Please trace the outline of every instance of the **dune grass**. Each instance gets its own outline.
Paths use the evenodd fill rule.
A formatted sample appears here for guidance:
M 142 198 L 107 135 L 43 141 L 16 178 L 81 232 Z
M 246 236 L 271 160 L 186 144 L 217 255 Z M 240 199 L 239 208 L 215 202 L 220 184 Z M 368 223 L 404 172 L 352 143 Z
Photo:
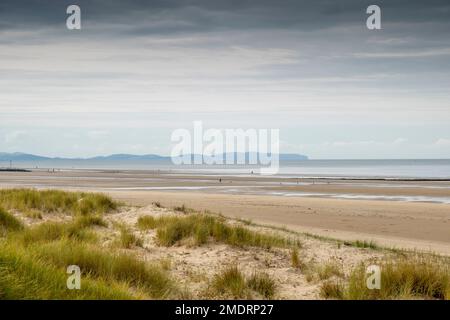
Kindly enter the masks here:
M 334 276 L 337 277 L 343 277 L 344 275 L 343 271 L 341 270 L 343 269 L 341 265 L 334 261 L 332 261 L 327 263 L 319 265 L 316 269 L 317 275 L 320 280 L 325 280 L 330 278 Z
M 374 249 L 379 249 L 379 247 L 376 243 L 372 241 L 368 241 L 364 240 L 365 241 L 359 240 L 355 240 L 357 241 L 344 241 L 343 243 L 344 245 L 349 246 L 360 248 L 367 248 Z
M 83 241 L 89 241 L 94 242 L 97 238 L 95 233 L 88 229 L 90 226 L 106 226 L 106 224 L 101 217 L 95 216 L 78 216 L 72 221 L 63 223 L 61 222 L 45 222 L 35 226 L 27 228 L 19 233 L 12 234 L 11 237 L 26 246 L 38 242 L 45 242 L 65 239 L 69 239 Z
M 0 299 L 121 299 L 152 298 L 157 299 L 187 297 L 170 278 L 170 266 L 160 262 L 149 263 L 114 246 L 105 251 L 99 244 L 96 229 L 109 226 L 101 216 L 116 208 L 117 204 L 104 195 L 61 191 L 40 191 L 24 189 L 0 190 L 0 214 Z M 297 242 L 278 236 L 253 231 L 239 224 L 229 224 L 225 219 L 209 214 L 198 214 L 183 206 L 178 209 L 186 215 L 164 215 L 159 217 L 145 216 L 138 219 L 137 226 L 142 230 L 155 229 L 157 240 L 161 246 L 173 246 L 186 239 L 199 246 L 214 241 L 240 247 L 249 246 L 266 248 L 279 247 L 291 249 L 291 265 L 307 272 L 314 272 L 314 279 L 327 280 L 320 285 L 320 296 L 329 299 L 406 299 L 412 298 L 435 299 L 450 299 L 450 265 L 430 255 L 416 255 L 381 263 L 381 290 L 367 290 L 365 266 L 361 265 L 355 268 L 346 279 L 337 263 L 328 263 L 315 267 L 304 262 L 299 255 Z M 248 279 L 235 264 L 223 269 L 214 276 L 210 285 L 210 293 L 220 297 L 241 299 L 250 298 L 256 293 L 263 298 L 272 299 L 276 292 L 275 282 L 267 273 L 254 272 Z M 54 213 L 69 215 L 70 222 L 44 222 L 28 228 L 10 212 L 16 214 L 16 210 L 28 216 L 39 218 L 39 214 Z M 82 271 L 82 290 L 68 290 L 66 286 L 66 269 L 68 265 L 78 265 Z M 118 241 L 122 249 L 142 245 L 141 240 L 125 227 L 121 227 Z M 373 242 L 357 241 L 342 243 L 360 248 L 379 249 Z
M 215 275 L 212 284 L 213 289 L 220 295 L 227 295 L 232 297 L 236 299 L 242 299 L 248 297 L 248 289 L 245 277 L 236 264 L 232 265 L 228 266 Z
M 84 298 L 103 299 L 140 297 L 139 292 L 148 297 L 158 299 L 168 298 L 178 293 L 177 289 L 167 273 L 159 264 L 147 263 L 132 255 L 120 253 L 111 249 L 106 252 L 101 248 L 84 241 L 70 233 L 71 224 L 44 223 L 36 227 L 21 231 L 3 241 L 0 250 L 9 254 L 8 267 L 5 272 L 5 261 L 0 259 L 0 271 L 10 279 L 4 286 L 0 286 L 0 298 L 21 298 L 20 293 L 23 293 L 22 286 L 29 282 L 36 283 L 36 287 L 22 297 L 39 299 L 54 298 L 62 299 L 69 298 Z M 94 286 L 100 291 L 116 284 L 121 288 L 118 292 L 114 292 L 114 286 L 110 294 L 94 291 L 87 296 L 82 293 L 80 297 L 75 294 L 64 292 L 67 276 L 64 271 L 70 265 L 78 265 L 83 273 L 82 279 Z M 44 292 L 37 288 L 37 284 L 50 278 L 55 273 L 56 280 L 51 280 L 46 288 L 55 292 Z M 11 288 L 8 294 L 2 292 L 5 288 Z M 22 272 L 29 272 L 26 277 L 22 277 Z M 14 287 L 16 282 L 18 287 Z M 18 254 L 15 258 L 14 253 Z
M 274 280 L 266 273 L 260 273 L 254 272 L 252 276 L 247 280 L 247 286 L 251 289 L 257 292 L 263 297 L 267 299 L 271 299 L 274 297 L 276 289 L 276 285 Z
M 237 264 L 232 264 L 225 267 L 216 274 L 212 280 L 212 291 L 216 293 L 219 297 L 223 297 L 237 299 L 247 299 L 252 298 L 252 292 L 256 292 L 262 296 L 263 298 L 270 299 L 274 297 L 276 289 L 275 281 L 266 273 L 260 273 L 256 271 L 247 279 L 243 273 L 239 268 Z
M 140 218 L 139 216 L 137 223 L 137 227 L 142 230 L 146 230 L 155 229 L 168 223 L 174 220 L 175 216 L 161 216 L 157 218 L 156 218 L 152 216 L 141 216 Z
M 4 189 L 0 191 L 0 205 L 9 210 L 14 209 L 26 213 L 38 211 L 45 213 L 59 213 L 75 215 L 79 214 L 83 215 L 90 214 L 103 214 L 117 208 L 117 204 L 107 196 L 102 194 L 78 192 L 69 192 L 57 190 L 42 190 L 42 191 L 31 189 Z
M 320 287 L 320 295 L 322 298 L 329 299 L 336 299 L 340 300 L 344 299 L 344 286 L 341 282 L 333 281 L 325 281 Z
M 140 247 L 143 245 L 142 240 L 135 235 L 125 226 L 120 226 L 120 232 L 119 245 L 123 248 L 129 249 L 135 246 Z
M 82 193 L 70 193 L 59 191 L 41 191 L 17 189 L 0 191 L 0 202 L 6 207 L 20 212 L 39 211 L 46 213 L 58 213 L 71 215 L 70 221 L 62 222 L 45 222 L 25 228 L 12 214 L 0 208 L 0 228 L 8 232 L 0 234 L 0 299 L 120 299 L 151 298 L 160 299 L 173 297 L 181 293 L 170 278 L 168 272 L 158 263 L 148 263 L 130 254 L 124 254 L 111 247 L 106 251 L 96 243 L 97 235 L 93 227 L 106 227 L 107 223 L 102 219 L 102 214 L 114 209 L 116 205 L 109 198 L 102 195 Z M 69 265 L 78 265 L 82 272 L 82 290 L 69 290 L 66 285 L 67 278 L 66 269 Z M 138 240 L 128 236 L 132 233 L 122 233 L 123 242 L 136 244 Z
M 295 244 L 287 239 L 273 235 L 268 235 L 253 231 L 238 225 L 233 226 L 228 224 L 222 219 L 214 216 L 203 214 L 190 214 L 192 215 L 180 216 L 175 215 L 158 217 L 146 216 L 138 218 L 137 226 L 142 230 L 156 229 L 157 233 L 157 239 L 160 245 L 167 246 L 172 246 L 183 239 L 192 238 L 196 245 L 201 245 L 206 243 L 211 240 L 228 244 L 234 246 L 251 246 L 268 248 L 273 247 L 284 247 Z
M 91 277 L 97 279 L 102 279 L 106 284 L 110 281 L 117 281 L 127 283 L 130 287 L 139 288 L 151 297 L 159 299 L 168 297 L 175 292 L 175 286 L 170 279 L 167 273 L 157 264 L 149 264 L 130 254 L 119 253 L 112 251 L 106 252 L 100 248 L 95 247 L 85 243 L 64 240 L 29 247 L 29 250 L 39 257 L 58 267 L 63 268 L 69 265 L 77 265 L 87 274 Z
M 450 270 L 449 265 L 429 256 L 422 256 L 418 255 L 413 257 L 404 258 L 394 262 L 386 262 L 381 264 L 381 288 L 371 290 L 367 288 L 366 281 L 367 278 L 365 265 L 358 266 L 351 274 L 347 285 L 341 282 L 337 283 L 329 282 L 323 285 L 321 289 L 322 296 L 326 298 L 347 299 L 409 299 L 413 298 L 426 299 L 450 299 Z
M 15 245 L 1 243 L 0 248 L 0 300 L 35 299 L 96 299 L 100 300 L 141 298 L 138 294 L 131 294 L 126 285 L 113 281 L 106 282 L 102 280 L 93 279 L 88 274 L 83 274 L 81 280 L 81 290 L 68 290 L 66 285 L 67 277 L 68 276 L 63 268 L 58 268 L 44 260 L 38 258 L 22 248 Z
M 301 260 L 299 256 L 298 248 L 296 248 L 294 247 L 291 251 L 291 266 L 294 268 L 298 269 L 302 269 L 304 265 L 304 264 Z
M 0 235 L 5 233 L 9 231 L 15 231 L 22 230 L 24 227 L 22 223 L 10 213 L 8 212 L 4 209 L 0 207 Z

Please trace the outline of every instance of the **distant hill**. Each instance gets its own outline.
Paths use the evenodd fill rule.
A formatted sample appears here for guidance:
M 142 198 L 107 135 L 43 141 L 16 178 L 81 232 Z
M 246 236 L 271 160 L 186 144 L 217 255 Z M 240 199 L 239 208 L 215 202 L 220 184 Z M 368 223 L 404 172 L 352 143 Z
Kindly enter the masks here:
M 57 160 L 66 161 L 78 161 L 83 160 L 90 161 L 94 160 L 109 161 L 118 161 L 137 160 L 141 161 L 164 160 L 169 160 L 172 158 L 169 156 L 162 156 L 154 154 L 139 155 L 129 154 L 114 154 L 106 156 L 98 156 L 86 158 L 74 158 L 52 157 L 48 157 L 31 154 L 17 152 L 13 153 L 8 153 L 0 152 L 0 161 L 46 161 L 50 160 L 53 161 Z M 308 157 L 304 155 L 294 154 L 280 154 L 280 160 L 291 161 L 308 160 Z M 245 156 L 247 159 L 250 155 L 250 153 L 246 153 Z M 237 157 L 240 155 L 236 152 L 233 156 Z M 193 156 L 197 157 L 200 155 L 195 155 Z M 257 155 L 255 153 L 251 155 Z M 225 154 L 226 157 L 229 154 Z
M 0 152 L 0 167 L 9 167 L 11 160 L 13 168 L 14 167 L 22 166 L 20 167 L 55 167 L 59 166 L 64 167 L 87 167 L 94 166 L 99 167 L 103 164 L 108 166 L 132 164 L 144 165 L 161 164 L 170 165 L 172 162 L 170 156 L 164 156 L 153 154 L 140 155 L 128 154 L 114 154 L 106 156 L 99 156 L 87 158 L 75 158 L 49 157 L 19 152 L 9 153 Z M 295 154 L 280 154 L 279 156 L 280 162 L 288 162 L 308 160 L 307 156 Z M 202 157 L 199 155 L 191 155 L 191 159 L 198 159 Z M 235 153 L 234 158 L 236 159 L 244 154 Z M 244 157 L 248 160 L 250 156 L 250 153 L 246 153 Z M 231 154 L 224 154 L 224 156 L 228 156 Z M 252 154 L 254 156 L 257 154 Z
M 170 159 L 170 157 L 166 157 L 152 154 L 144 155 L 120 154 L 116 154 L 105 156 L 99 156 L 87 158 L 74 158 L 52 157 L 48 157 L 30 154 L 17 152 L 13 153 L 8 153 L 0 152 L 0 161 L 26 162 L 31 161 L 94 161 L 98 160 L 103 161 L 145 160 L 159 160 Z
M 0 152 L 0 161 L 40 161 L 49 159 L 51 158 L 39 156 L 31 154 L 21 153 L 17 152 L 13 153 L 8 153 Z

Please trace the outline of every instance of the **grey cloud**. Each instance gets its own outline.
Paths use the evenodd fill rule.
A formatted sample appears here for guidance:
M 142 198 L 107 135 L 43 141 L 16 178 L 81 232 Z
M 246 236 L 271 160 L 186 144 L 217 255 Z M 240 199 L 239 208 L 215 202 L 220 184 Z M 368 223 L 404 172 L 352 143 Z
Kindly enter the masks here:
M 320 29 L 338 25 L 358 24 L 365 15 L 365 8 L 374 1 L 348 0 L 342 1 L 326 0 L 312 1 L 290 0 L 242 0 L 238 1 L 210 0 L 155 0 L 151 1 L 135 0 L 130 1 L 116 0 L 80 0 L 75 2 L 81 6 L 84 20 L 87 24 L 128 25 L 135 34 L 163 34 L 179 32 L 199 32 L 215 30 L 294 28 L 305 30 Z M 53 26 L 64 25 L 65 8 L 74 1 L 35 0 L 27 1 L 3 0 L 0 4 L 0 29 L 25 28 L 32 26 Z M 450 2 L 443 0 L 418 1 L 394 0 L 380 0 L 376 1 L 382 8 L 384 17 L 388 23 L 414 23 L 431 21 L 444 23 L 448 26 L 450 7 Z

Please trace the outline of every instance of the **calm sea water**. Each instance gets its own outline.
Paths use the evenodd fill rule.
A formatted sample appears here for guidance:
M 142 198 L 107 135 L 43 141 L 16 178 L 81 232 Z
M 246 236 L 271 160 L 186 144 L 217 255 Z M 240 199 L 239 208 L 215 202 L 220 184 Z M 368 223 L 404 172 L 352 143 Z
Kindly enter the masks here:
M 383 178 L 450 178 L 450 160 L 311 160 L 296 164 L 292 163 L 283 166 L 280 170 L 280 174 L 288 174 L 325 177 L 323 176 L 342 177 L 360 177 Z
M 365 178 L 401 178 L 418 179 L 429 178 L 450 179 L 450 159 L 442 160 L 310 160 L 290 162 L 283 162 L 280 167 L 278 176 L 301 177 L 333 177 L 344 178 L 348 177 Z M 250 174 L 252 170 L 256 173 L 257 168 L 246 166 L 176 166 L 170 163 L 149 163 L 141 162 L 137 163 L 127 162 L 122 163 L 118 162 L 112 162 L 67 161 L 63 162 L 53 162 L 21 164 L 21 167 L 36 168 L 93 169 L 166 170 L 177 172 L 194 172 L 200 174 L 224 174 L 245 175 Z

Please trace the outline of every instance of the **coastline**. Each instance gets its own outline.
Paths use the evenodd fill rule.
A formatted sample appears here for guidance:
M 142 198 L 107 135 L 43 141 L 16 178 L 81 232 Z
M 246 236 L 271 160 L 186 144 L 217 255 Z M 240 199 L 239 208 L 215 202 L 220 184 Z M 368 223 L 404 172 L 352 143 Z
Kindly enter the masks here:
M 450 255 L 450 204 L 444 203 L 397 201 L 382 199 L 372 200 L 363 198 L 369 196 L 392 197 L 427 197 L 450 198 L 450 183 L 443 181 L 426 182 L 386 181 L 381 184 L 377 181 L 351 181 L 331 180 L 324 183 L 308 179 L 297 180 L 275 177 L 226 177 L 219 183 L 217 176 L 210 176 L 186 174 L 182 175 L 171 172 L 139 171 L 95 171 L 78 170 L 53 172 L 41 171 L 34 171 L 30 173 L 14 172 L 3 172 L 0 176 L 0 188 L 26 188 L 76 190 L 107 193 L 116 199 L 134 205 L 148 206 L 154 202 L 159 202 L 168 207 L 184 205 L 197 210 L 207 210 L 225 215 L 232 218 L 249 219 L 256 223 L 281 227 L 286 227 L 291 230 L 344 240 L 362 240 L 373 241 L 382 246 L 427 251 Z M 354 199 L 332 198 L 325 194 L 337 194 L 342 196 L 349 193 L 360 197 Z M 309 196 L 284 196 L 269 194 L 273 192 L 280 193 L 305 193 Z M 317 193 L 326 196 L 310 196 Z

